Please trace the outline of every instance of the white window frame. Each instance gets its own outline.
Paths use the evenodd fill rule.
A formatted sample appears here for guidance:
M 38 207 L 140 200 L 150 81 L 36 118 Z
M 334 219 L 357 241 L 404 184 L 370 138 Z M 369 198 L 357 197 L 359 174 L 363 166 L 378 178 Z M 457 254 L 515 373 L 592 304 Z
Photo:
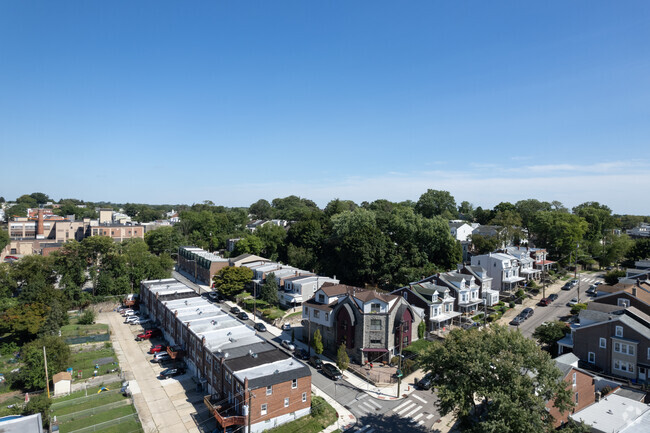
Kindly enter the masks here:
M 574 388 L 577 384 L 577 374 L 575 371 L 572 375 L 572 386 L 574 386 Z
M 592 364 L 595 364 L 595 353 L 593 352 L 588 352 L 588 362 Z
M 266 394 L 267 396 L 272 395 L 272 385 L 270 385 L 266 387 Z
M 630 307 L 630 300 L 628 299 L 622 298 L 618 298 L 617 301 L 617 306 L 628 308 Z
M 285 409 L 287 407 L 289 407 L 289 401 L 290 401 L 289 397 L 286 397 L 284 400 L 284 405 Z
M 308 393 L 304 392 L 302 394 L 302 402 L 306 402 L 307 400 L 307 394 Z
M 616 337 L 623 337 L 623 327 L 621 326 L 616 326 L 615 329 L 615 333 Z
M 261 415 L 267 415 L 268 411 L 268 405 L 266 403 L 261 405 Z
M 296 389 L 298 387 L 297 383 L 297 379 L 292 379 L 292 384 L 291 388 L 294 389 Z
M 606 339 L 601 337 L 599 340 L 599 347 L 601 348 L 605 348 L 607 347 L 606 343 Z

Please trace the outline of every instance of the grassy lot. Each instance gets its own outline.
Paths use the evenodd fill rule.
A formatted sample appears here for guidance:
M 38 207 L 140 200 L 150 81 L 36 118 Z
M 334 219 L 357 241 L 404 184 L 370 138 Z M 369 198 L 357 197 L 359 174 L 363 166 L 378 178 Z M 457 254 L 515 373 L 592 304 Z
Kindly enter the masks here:
M 95 369 L 95 360 L 107 357 L 113 357 L 116 363 L 117 362 L 117 358 L 112 347 L 107 348 L 105 347 L 97 350 L 85 351 L 71 354 L 69 363 L 69 367 L 72 367 L 74 372 L 73 379 L 77 381 L 77 372 L 81 370 L 84 379 L 92 376 Z M 104 374 L 109 369 L 117 368 L 118 365 L 107 364 L 99 366 L 98 374 Z
M 61 327 L 61 335 L 65 340 L 65 338 L 85 336 L 92 335 L 104 334 L 108 333 L 109 328 L 107 324 L 77 325 L 79 324 L 69 324 Z
M 312 396 L 312 414 L 267 431 L 271 433 L 294 433 L 298 431 L 302 433 L 317 433 L 337 421 L 337 414 L 333 407 L 328 404 L 323 398 L 316 396 Z
M 144 432 L 139 422 L 135 420 L 130 420 L 117 425 L 104 428 L 105 429 L 96 430 L 96 433 L 129 433 Z
M 433 344 L 433 342 L 423 339 L 419 339 L 411 344 L 407 347 L 402 350 L 405 352 L 418 353 L 424 350 Z
M 107 410 L 99 413 L 72 420 L 68 422 L 62 423 L 59 426 L 61 433 L 65 433 L 104 422 L 113 420 L 131 414 L 135 413 L 135 408 L 131 405 L 125 406 Z
M 76 412 L 111 403 L 125 399 L 120 393 L 115 393 L 109 394 L 101 393 L 97 397 L 91 398 L 86 401 L 82 401 L 59 408 L 54 411 L 57 416 L 70 414 Z
M 86 396 L 86 390 L 80 390 L 82 391 L 77 391 L 66 396 L 56 397 L 58 398 L 53 399 L 53 403 L 56 403 L 74 399 Z M 98 386 L 92 387 L 87 388 L 87 395 L 96 394 L 102 386 Z

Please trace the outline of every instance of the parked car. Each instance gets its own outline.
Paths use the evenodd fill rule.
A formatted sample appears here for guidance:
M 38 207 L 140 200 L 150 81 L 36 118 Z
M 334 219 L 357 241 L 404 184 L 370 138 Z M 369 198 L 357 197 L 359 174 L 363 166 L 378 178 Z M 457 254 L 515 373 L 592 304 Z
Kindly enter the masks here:
M 342 375 L 340 371 L 337 367 L 332 364 L 327 363 L 323 363 L 321 368 L 321 372 L 326 376 L 333 380 L 338 380 L 342 378 Z
M 267 330 L 267 329 L 264 323 L 258 322 L 256 324 L 255 322 L 254 329 L 257 330 L 259 332 L 266 332 Z
M 572 279 L 570 282 L 570 283 L 572 286 L 573 287 L 579 284 L 579 280 L 577 279 Z
M 534 310 L 532 308 L 528 307 L 523 309 L 520 314 L 524 319 L 525 320 L 529 318 L 534 314 Z
M 140 325 L 145 324 L 150 322 L 150 319 L 145 319 L 147 318 L 141 319 L 143 318 L 136 317 L 135 320 L 133 320 L 129 322 L 128 323 L 132 325 Z
M 570 283 L 572 282 L 568 282 L 566 283 L 562 286 L 562 290 L 571 290 L 573 287 L 574 286 Z
M 303 360 L 308 360 L 309 358 L 309 354 L 307 350 L 301 348 L 297 348 L 294 354 L 298 359 Z
M 142 333 L 137 335 L 136 340 L 136 341 L 140 341 L 150 339 L 162 335 L 162 331 L 158 328 L 154 328 L 152 329 L 146 330 Z
M 149 351 L 150 354 L 158 353 L 162 351 L 164 352 L 166 349 L 166 347 L 165 346 L 161 344 L 157 344 L 157 345 L 152 346 Z
M 282 326 L 282 330 L 285 331 L 290 331 L 291 329 L 291 324 L 289 323 L 284 323 Z
M 242 311 L 238 313 L 237 317 L 241 320 L 248 320 L 249 318 L 246 312 Z
M 131 395 L 131 392 L 129 386 L 129 382 L 127 381 L 123 382 L 122 381 L 122 385 L 120 391 L 123 396 L 127 397 Z
M 553 302 L 558 299 L 558 295 L 554 293 L 555 294 L 551 294 L 546 298 L 548 299 L 552 302 Z
M 132 323 L 138 321 L 139 323 L 140 319 L 138 316 L 127 316 L 124 323 Z
M 217 302 L 223 302 L 224 299 L 223 298 L 218 292 L 211 292 L 208 294 L 208 298 L 212 301 Z
M 510 325 L 517 326 L 518 326 L 526 320 L 522 317 L 523 316 L 517 315 L 510 323 Z
M 578 305 L 578 298 L 576 297 L 577 298 L 572 298 L 566 305 L 570 307 L 575 306 L 577 303 Z
M 236 315 L 242 311 L 237 307 L 235 306 L 230 309 L 230 312 L 235 315 Z
M 182 368 L 168 368 L 160 372 L 160 376 L 159 374 L 160 379 L 165 379 L 181 375 L 185 373 L 185 370 Z
M 547 306 L 551 304 L 553 302 L 548 298 L 543 298 L 539 301 L 539 305 L 542 306 Z
M 416 384 L 419 389 L 423 390 L 427 390 L 431 389 L 432 383 L 434 376 L 432 373 L 428 373 L 421 379 Z
M 588 289 L 587 289 L 585 293 L 589 295 L 596 295 L 597 293 L 597 285 L 593 285 Z
M 162 363 L 164 361 L 170 360 L 171 358 L 171 356 L 166 352 L 161 352 L 155 354 L 152 360 L 152 362 L 158 363 Z
M 290 340 L 285 340 L 287 339 L 281 341 L 282 348 L 283 347 L 290 351 L 294 351 L 295 350 L 295 346 L 292 344 Z
M 314 355 L 310 357 L 308 362 L 314 367 L 314 368 L 319 369 L 321 368 L 323 364 L 321 359 L 318 356 Z
M 132 315 L 139 316 L 141 312 L 133 310 L 129 309 L 130 310 L 125 310 L 122 315 L 126 317 L 127 316 L 134 316 Z

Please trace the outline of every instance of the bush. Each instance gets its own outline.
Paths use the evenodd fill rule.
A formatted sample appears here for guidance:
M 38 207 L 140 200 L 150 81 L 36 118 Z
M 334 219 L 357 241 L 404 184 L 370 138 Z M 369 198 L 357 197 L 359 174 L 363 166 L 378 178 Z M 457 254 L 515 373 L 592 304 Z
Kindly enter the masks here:
M 324 413 L 325 407 L 324 400 L 320 397 L 316 396 L 312 396 L 311 405 L 311 414 L 314 418 L 315 417 L 322 415 Z
M 19 347 L 15 342 L 8 342 L 1 345 L 0 346 L 0 353 L 2 356 L 11 355 L 14 353 L 18 352 L 20 348 Z
M 509 306 L 510 308 L 514 308 L 515 307 L 515 303 L 516 302 L 513 301 L 509 302 Z
M 625 277 L 626 273 L 625 271 L 617 270 L 613 270 L 607 273 L 606 273 L 604 278 L 605 282 L 609 285 L 614 285 L 618 283 L 618 278 L 621 277 Z
M 587 305 L 583 303 L 580 303 L 573 306 L 570 311 L 572 315 L 578 315 L 581 310 L 585 310 L 587 307 Z
M 85 310 L 78 320 L 78 323 L 82 325 L 92 325 L 95 321 L 95 312 L 92 310 Z
M 524 290 L 520 288 L 521 289 L 518 289 L 515 295 L 517 298 L 521 299 L 523 298 L 525 294 Z

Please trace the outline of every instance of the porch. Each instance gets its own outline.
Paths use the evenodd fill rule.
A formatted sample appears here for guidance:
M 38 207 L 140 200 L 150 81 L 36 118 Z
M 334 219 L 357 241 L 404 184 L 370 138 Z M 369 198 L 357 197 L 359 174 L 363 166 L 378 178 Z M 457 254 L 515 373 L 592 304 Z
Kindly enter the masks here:
M 213 395 L 206 395 L 204 398 L 204 403 L 211 414 L 213 414 L 219 425 L 225 432 L 227 428 L 234 425 L 237 426 L 241 425 L 242 426 L 246 425 L 246 417 L 242 415 L 239 415 L 234 405 L 226 403 L 222 403 Z

